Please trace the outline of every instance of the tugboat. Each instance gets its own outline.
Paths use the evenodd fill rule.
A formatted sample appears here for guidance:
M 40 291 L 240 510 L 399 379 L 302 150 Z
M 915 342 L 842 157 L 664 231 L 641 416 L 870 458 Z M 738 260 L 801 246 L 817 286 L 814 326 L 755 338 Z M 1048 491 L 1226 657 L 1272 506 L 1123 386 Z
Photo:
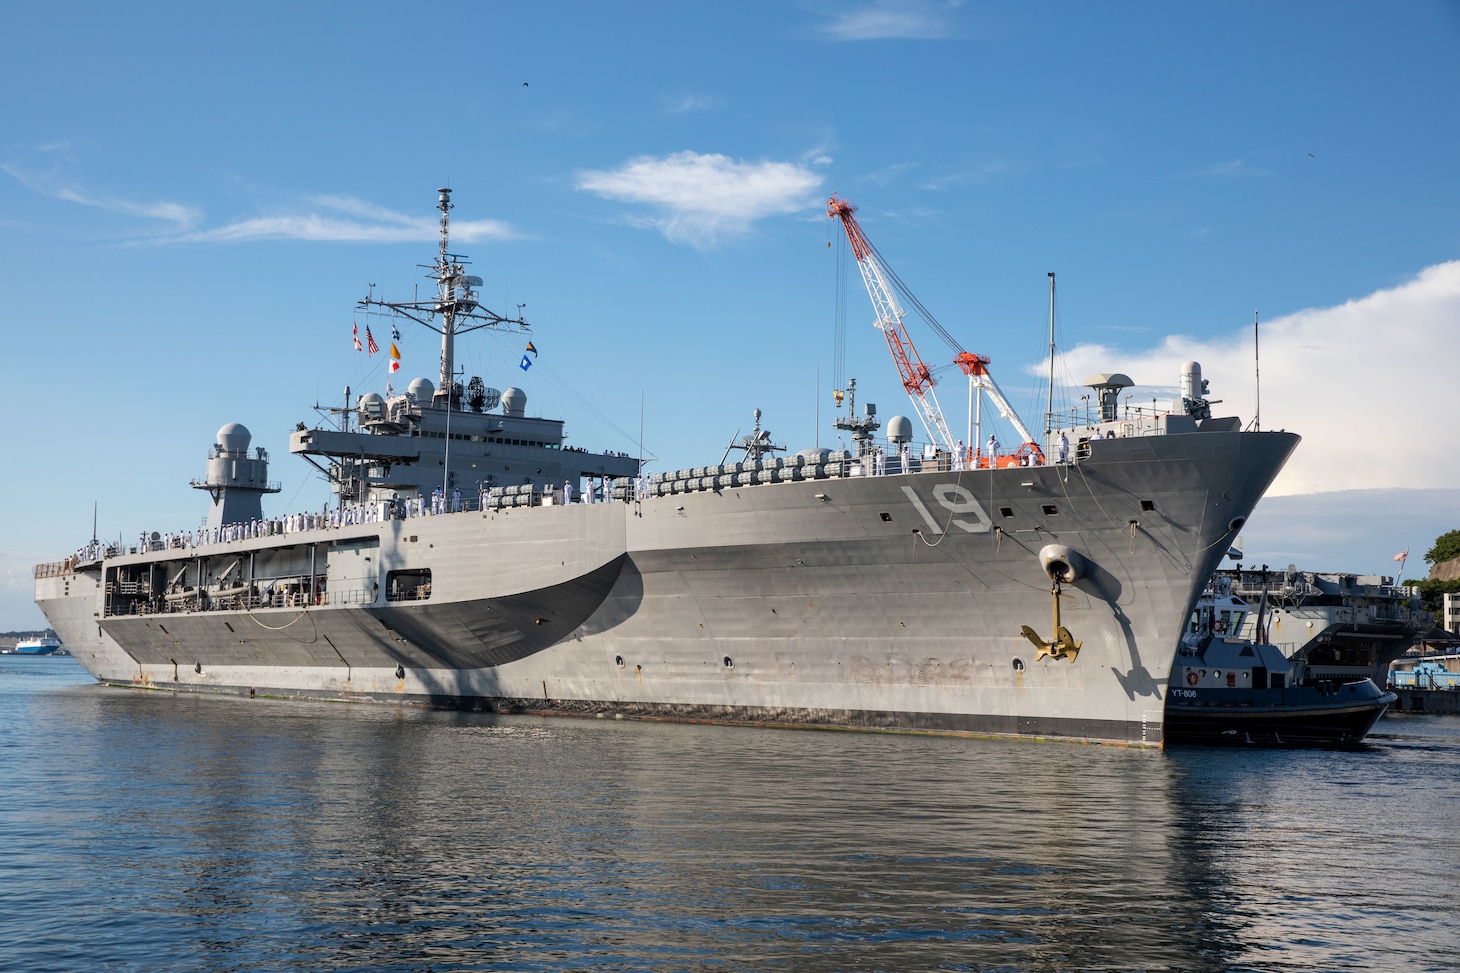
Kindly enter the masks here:
M 1241 636 L 1245 622 L 1261 637 L 1266 606 L 1264 597 L 1254 615 L 1247 602 L 1233 594 L 1230 578 L 1218 574 L 1204 592 L 1193 611 L 1174 660 L 1165 712 L 1165 739 L 1167 743 L 1291 746 L 1342 746 L 1360 743 L 1396 698 L 1366 676 L 1335 674 L 1309 666 L 1301 650 L 1290 657 L 1264 639 L 1254 640 Z

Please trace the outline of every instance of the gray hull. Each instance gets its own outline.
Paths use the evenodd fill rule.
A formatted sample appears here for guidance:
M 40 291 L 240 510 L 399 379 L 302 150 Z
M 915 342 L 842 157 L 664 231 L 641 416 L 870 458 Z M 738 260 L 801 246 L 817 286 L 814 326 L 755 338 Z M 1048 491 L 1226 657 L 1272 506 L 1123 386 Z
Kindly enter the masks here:
M 1299 439 L 1292 434 L 1201 431 L 1099 442 L 1079 465 L 808 480 L 657 496 L 635 503 L 527 507 L 416 518 L 112 558 L 100 563 L 37 572 L 37 602 L 78 661 L 106 682 L 185 690 L 404 700 L 486 708 L 780 724 L 1053 736 L 1152 745 L 1161 743 L 1164 693 L 1180 632 L 1207 578 Z M 166 578 L 203 560 L 251 581 L 266 564 L 289 556 L 329 581 L 313 603 L 267 607 L 216 600 L 152 615 L 118 611 L 119 578 Z M 1075 661 L 1037 659 L 1020 626 L 1051 636 L 1052 588 L 1037 555 L 1050 543 L 1077 551 L 1085 570 L 1061 598 L 1062 623 L 1082 645 Z M 391 601 L 387 578 L 430 570 L 428 597 Z

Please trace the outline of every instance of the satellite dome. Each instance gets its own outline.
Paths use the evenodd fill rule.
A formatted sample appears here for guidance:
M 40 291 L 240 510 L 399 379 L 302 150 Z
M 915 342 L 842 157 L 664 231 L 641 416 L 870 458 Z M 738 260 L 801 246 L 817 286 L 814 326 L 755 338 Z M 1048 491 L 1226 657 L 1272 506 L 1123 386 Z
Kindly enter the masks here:
M 224 450 L 242 452 L 247 450 L 251 440 L 251 434 L 247 428 L 240 423 L 228 423 L 217 432 L 216 444 Z
M 807 464 L 825 464 L 830 456 L 831 450 L 827 448 L 818 448 L 814 447 L 801 450 L 797 455 L 803 458 Z
M 373 418 L 383 418 L 385 414 L 385 399 L 381 394 L 371 391 L 360 396 L 358 402 L 358 410 L 362 416 Z
M 510 387 L 502 393 L 502 402 L 504 415 L 520 417 L 524 415 L 527 398 L 526 393 L 522 390 L 514 387 Z
M 424 377 L 419 377 L 411 381 L 408 387 L 408 394 L 414 399 L 417 404 L 429 404 L 432 400 L 435 390 L 433 383 Z
M 887 438 L 888 442 L 897 444 L 906 443 L 912 440 L 913 431 L 911 421 L 905 416 L 897 415 L 890 419 L 887 426 Z

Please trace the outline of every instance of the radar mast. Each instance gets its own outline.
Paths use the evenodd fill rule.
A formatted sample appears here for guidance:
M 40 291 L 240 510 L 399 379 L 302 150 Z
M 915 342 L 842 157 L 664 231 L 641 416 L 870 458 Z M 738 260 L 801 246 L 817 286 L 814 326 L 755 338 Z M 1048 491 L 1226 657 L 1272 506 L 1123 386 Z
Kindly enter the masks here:
M 356 306 L 363 310 L 379 308 L 415 322 L 441 335 L 440 382 L 433 394 L 433 404 L 444 408 L 450 402 L 454 387 L 454 340 L 457 335 L 485 328 L 529 332 L 530 327 L 519 311 L 515 318 L 505 317 L 480 306 L 476 290 L 483 285 L 483 278 L 464 272 L 469 261 L 465 256 L 449 252 L 449 213 L 453 206 L 450 188 L 439 188 L 437 209 L 441 212 L 439 257 L 427 276 L 437 282 L 437 294 L 433 300 L 401 302 L 386 301 L 375 296 L 372 289 Z M 440 326 L 432 322 L 438 315 Z

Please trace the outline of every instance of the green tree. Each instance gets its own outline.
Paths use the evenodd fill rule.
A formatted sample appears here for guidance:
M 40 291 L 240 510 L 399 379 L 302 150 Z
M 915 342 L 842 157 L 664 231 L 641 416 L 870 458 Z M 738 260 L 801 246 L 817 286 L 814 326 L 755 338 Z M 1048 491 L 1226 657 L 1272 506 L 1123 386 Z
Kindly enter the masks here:
M 1460 528 L 1443 534 L 1437 537 L 1434 546 L 1424 555 L 1424 560 L 1432 565 L 1441 563 L 1460 556 Z
M 1406 579 L 1402 585 L 1416 587 L 1422 599 L 1422 606 L 1426 610 L 1434 613 L 1438 616 L 1442 609 L 1443 594 L 1460 591 L 1460 580 L 1443 581 L 1436 579 Z

